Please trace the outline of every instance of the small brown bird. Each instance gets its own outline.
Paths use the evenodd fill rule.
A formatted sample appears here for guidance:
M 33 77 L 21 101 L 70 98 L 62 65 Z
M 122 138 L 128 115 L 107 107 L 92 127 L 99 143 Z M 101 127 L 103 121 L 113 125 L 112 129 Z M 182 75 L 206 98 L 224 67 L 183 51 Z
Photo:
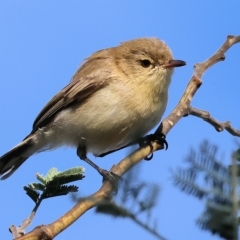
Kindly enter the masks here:
M 63 146 L 70 146 L 76 148 L 79 157 L 90 164 L 99 171 L 99 173 L 105 177 L 109 177 L 109 172 L 99 167 L 87 158 L 87 152 L 93 153 L 96 156 L 103 156 L 108 153 L 139 142 L 143 136 L 159 123 L 165 110 L 168 99 L 168 91 L 174 67 L 184 66 L 186 63 L 180 60 L 174 60 L 171 51 L 164 42 L 156 38 L 141 38 L 121 43 L 119 46 L 98 51 L 90 56 L 85 61 L 72 78 L 69 84 L 65 87 L 51 99 L 39 114 L 34 122 L 31 133 L 20 143 L 7 153 L 0 157 L 0 173 L 1 179 L 6 179 L 31 156 L 35 153 L 45 150 L 53 149 Z M 160 136 L 155 136 L 157 140 Z

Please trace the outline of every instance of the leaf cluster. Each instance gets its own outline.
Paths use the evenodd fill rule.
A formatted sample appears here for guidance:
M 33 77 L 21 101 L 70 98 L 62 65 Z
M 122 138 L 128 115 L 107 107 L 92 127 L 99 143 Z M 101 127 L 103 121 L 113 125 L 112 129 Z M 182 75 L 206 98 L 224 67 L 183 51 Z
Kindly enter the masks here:
M 203 141 L 198 150 L 191 149 L 185 160 L 189 166 L 185 169 L 179 169 L 172 173 L 173 182 L 179 189 L 201 200 L 205 200 L 205 209 L 202 215 L 197 219 L 197 223 L 202 229 L 207 230 L 214 234 L 217 234 L 225 239 L 237 239 L 238 218 L 237 213 L 238 209 L 234 208 L 235 203 L 239 204 L 239 196 L 236 200 L 234 197 L 239 191 L 240 176 L 239 165 L 235 164 L 231 166 L 225 166 L 217 156 L 218 152 L 218 148 L 206 141 Z M 239 148 L 232 156 L 235 161 L 240 159 Z M 233 167 L 237 170 L 235 175 L 233 175 L 231 170 Z M 236 186 L 232 183 L 236 181 Z
M 28 186 L 24 186 L 24 190 L 25 190 L 27 195 L 36 203 L 37 203 L 41 200 L 48 198 L 69 194 L 71 192 L 76 192 L 78 191 L 78 187 L 74 185 L 66 185 L 69 183 L 75 181 L 82 180 L 84 177 L 84 169 L 81 167 L 77 167 L 64 171 L 65 172 L 60 172 L 55 168 L 51 168 L 48 173 L 44 176 L 37 173 L 36 177 L 40 181 L 28 184 Z

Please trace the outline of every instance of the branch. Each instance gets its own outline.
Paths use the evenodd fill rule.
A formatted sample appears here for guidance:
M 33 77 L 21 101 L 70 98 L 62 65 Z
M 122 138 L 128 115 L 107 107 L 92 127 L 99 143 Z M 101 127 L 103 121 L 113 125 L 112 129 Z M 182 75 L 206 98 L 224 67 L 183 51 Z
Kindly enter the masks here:
M 180 119 L 184 116 L 188 115 L 189 107 L 193 97 L 198 89 L 201 85 L 202 84 L 202 80 L 201 79 L 206 70 L 215 64 L 221 61 L 225 60 L 225 54 L 229 48 L 230 48 L 235 44 L 240 42 L 240 34 L 239 36 L 235 36 L 229 35 L 223 45 L 209 58 L 203 62 L 195 64 L 194 68 L 194 72 L 192 78 L 191 78 L 185 91 L 178 104 L 169 116 L 163 120 L 162 125 L 161 124 L 155 133 L 163 133 L 166 135 Z
M 36 228 L 29 233 L 17 239 L 20 240 L 41 240 L 39 239 L 51 240 L 52 239 L 72 224 L 88 210 L 96 206 L 103 201 L 111 199 L 111 195 L 114 190 L 113 186 L 108 182 L 104 182 L 101 188 L 95 193 L 88 198 L 84 199 L 80 201 L 69 211 L 60 218 L 54 222 L 48 225 L 43 225 Z M 202 83 L 201 78 L 204 72 L 210 67 L 216 63 L 225 59 L 224 54 L 230 47 L 236 43 L 240 42 L 240 36 L 235 37 L 233 36 L 228 36 L 227 39 L 220 49 L 211 57 L 204 62 L 196 64 L 194 68 L 194 73 L 179 103 L 168 117 L 164 119 L 162 123 L 156 131 L 155 133 L 162 133 L 166 135 L 173 127 L 183 116 L 187 115 L 190 104 L 193 97 L 198 89 Z M 159 150 L 164 148 L 164 146 L 153 141 L 152 145 L 152 149 L 148 146 L 144 146 L 136 150 L 117 164 L 112 167 L 110 171 L 120 176 L 122 176 L 131 168 L 145 158 L 152 152 Z
M 130 218 L 137 224 L 146 230 L 150 233 L 154 235 L 157 239 L 164 240 L 165 240 L 167 239 L 162 236 L 157 232 L 156 231 L 155 229 L 151 228 L 146 224 L 145 224 L 138 219 L 137 219 L 135 215 L 129 215 Z
M 17 227 L 14 225 L 12 225 L 9 229 L 9 230 L 12 234 L 14 238 L 14 239 L 18 237 L 23 236 L 25 234 L 25 230 L 31 223 L 36 213 L 36 212 L 42 201 L 42 198 L 40 198 L 38 202 L 36 204 L 30 215 L 27 219 L 25 219 L 21 225 L 22 226 Z
M 230 122 L 229 121 L 223 122 L 221 122 L 217 120 L 212 117 L 211 116 L 209 112 L 195 108 L 189 106 L 188 110 L 188 114 L 191 115 L 201 118 L 205 121 L 212 125 L 216 130 L 216 131 L 220 132 L 224 130 L 224 129 L 230 133 L 231 135 L 240 137 L 240 130 L 238 130 L 232 127 Z

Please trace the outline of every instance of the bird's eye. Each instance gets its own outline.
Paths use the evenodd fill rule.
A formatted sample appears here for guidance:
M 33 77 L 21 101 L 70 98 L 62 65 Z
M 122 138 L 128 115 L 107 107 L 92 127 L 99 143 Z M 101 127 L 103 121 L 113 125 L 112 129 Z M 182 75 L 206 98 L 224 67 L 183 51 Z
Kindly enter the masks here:
M 151 62 L 147 59 L 142 59 L 144 60 L 140 60 L 140 63 L 142 67 L 147 68 L 151 66 Z

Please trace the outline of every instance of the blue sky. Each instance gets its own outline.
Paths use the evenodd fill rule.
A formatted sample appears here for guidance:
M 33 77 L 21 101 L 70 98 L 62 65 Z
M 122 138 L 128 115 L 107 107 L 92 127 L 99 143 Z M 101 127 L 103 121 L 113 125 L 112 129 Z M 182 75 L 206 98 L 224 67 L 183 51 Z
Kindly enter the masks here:
M 166 117 L 178 102 L 193 72 L 193 65 L 208 58 L 223 42 L 228 34 L 240 34 L 240 1 L 209 1 L 205 0 L 185 1 L 161 0 L 141 1 L 109 1 L 56 1 L 12 1 L 0 1 L 0 104 L 1 114 L 0 129 L 1 135 L 0 156 L 18 143 L 30 132 L 32 124 L 36 116 L 49 99 L 66 85 L 82 61 L 96 50 L 117 45 L 122 41 L 140 37 L 157 37 L 164 40 L 171 48 L 176 59 L 186 60 L 187 66 L 176 69 L 169 92 L 169 101 L 165 115 Z M 183 160 L 191 147 L 198 147 L 202 139 L 208 139 L 219 146 L 225 163 L 229 163 L 231 151 L 236 147 L 233 137 L 226 132 L 218 133 L 209 125 L 200 119 L 192 117 L 185 117 L 177 124 L 168 135 L 169 150 L 155 153 L 152 162 L 142 162 L 141 177 L 146 181 L 159 183 L 161 187 L 161 195 L 153 217 L 158 219 L 159 232 L 168 239 L 219 239 L 201 231 L 195 226 L 195 220 L 203 210 L 203 204 L 179 191 L 171 182 L 169 169 L 185 166 Z M 1 193 L 0 198 L 0 225 L 1 239 L 12 239 L 7 229 L 11 224 L 19 225 L 30 213 L 34 203 L 23 192 L 22 187 L 35 180 L 35 172 L 46 173 L 51 166 L 63 170 L 79 165 L 86 167 L 86 178 L 78 184 L 81 194 L 87 195 L 96 191 L 101 186 L 101 177 L 90 167 L 78 160 L 74 149 L 60 149 L 40 154 L 32 157 L 8 180 L 0 182 Z M 203 77 L 203 84 L 195 96 L 192 105 L 195 107 L 210 111 L 213 116 L 221 121 L 229 120 L 236 128 L 240 128 L 238 100 L 240 86 L 239 69 L 240 44 L 234 46 L 226 55 L 226 60 L 212 67 Z M 84 238 L 93 239 L 155 239 L 152 235 L 141 229 L 129 220 L 120 220 L 105 216 L 96 215 L 92 209 L 55 239 L 59 240 Z M 44 201 L 30 228 L 42 224 L 51 223 L 68 210 L 73 204 L 67 196 Z M 122 151 L 100 159 L 94 159 L 100 166 L 108 169 L 126 155 L 128 151 Z

